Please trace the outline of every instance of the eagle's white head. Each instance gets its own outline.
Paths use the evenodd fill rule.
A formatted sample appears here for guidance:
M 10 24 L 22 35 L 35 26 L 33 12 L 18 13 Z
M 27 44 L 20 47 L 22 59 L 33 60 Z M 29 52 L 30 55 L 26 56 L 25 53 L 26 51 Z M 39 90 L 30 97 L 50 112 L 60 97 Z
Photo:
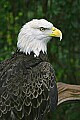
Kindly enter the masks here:
M 36 58 L 36 56 L 39 56 L 40 51 L 47 53 L 47 43 L 51 38 L 52 37 L 60 37 L 60 41 L 62 39 L 62 35 L 61 31 L 53 26 L 53 24 L 44 19 L 39 19 L 41 20 L 35 19 L 33 19 L 33 20 L 27 23 L 22 27 L 18 36 L 18 40 L 17 44 L 18 50 L 19 48 L 21 52 L 26 53 L 26 55 L 32 53 L 30 52 L 34 52 Z

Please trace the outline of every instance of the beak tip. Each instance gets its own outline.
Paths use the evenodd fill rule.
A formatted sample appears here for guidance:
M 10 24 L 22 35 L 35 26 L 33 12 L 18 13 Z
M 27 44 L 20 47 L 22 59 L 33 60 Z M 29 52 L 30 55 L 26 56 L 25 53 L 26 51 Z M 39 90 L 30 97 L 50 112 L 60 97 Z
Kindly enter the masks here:
M 60 36 L 60 42 L 62 40 L 62 36 Z
M 60 40 L 61 42 L 62 39 L 62 35 L 61 33 Z
M 62 37 L 60 37 L 60 42 L 62 39 Z

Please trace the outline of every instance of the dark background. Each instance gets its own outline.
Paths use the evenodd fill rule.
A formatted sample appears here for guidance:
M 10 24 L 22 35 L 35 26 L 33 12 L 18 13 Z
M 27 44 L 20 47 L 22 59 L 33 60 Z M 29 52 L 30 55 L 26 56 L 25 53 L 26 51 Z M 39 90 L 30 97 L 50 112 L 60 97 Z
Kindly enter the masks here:
M 25 23 L 33 19 L 34 18 L 44 18 L 53 23 L 55 27 L 59 28 L 62 32 L 63 34 L 63 38 L 61 42 L 57 38 L 53 38 L 48 44 L 48 54 L 50 61 L 53 66 L 53 67 L 55 70 L 57 82 L 59 81 L 71 84 L 80 84 L 80 1 L 78 0 L 0 0 L 0 61 L 2 61 L 5 59 L 9 58 L 16 50 L 17 37 L 20 29 Z M 55 113 L 53 113 L 53 116 L 54 120 L 80 120 L 80 102 L 74 101 L 76 102 L 70 102 L 64 103 L 57 107 L 57 109 Z

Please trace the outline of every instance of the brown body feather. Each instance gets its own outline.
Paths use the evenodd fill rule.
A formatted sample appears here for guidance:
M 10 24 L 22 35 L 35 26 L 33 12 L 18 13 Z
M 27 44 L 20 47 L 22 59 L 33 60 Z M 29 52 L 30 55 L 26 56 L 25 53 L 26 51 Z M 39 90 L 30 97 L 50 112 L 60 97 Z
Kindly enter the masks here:
M 50 110 L 51 109 L 55 109 L 55 108 L 57 104 L 57 89 L 55 80 L 55 76 L 54 71 L 52 67 L 48 61 L 47 56 L 46 54 L 40 53 L 39 57 L 34 57 L 33 53 L 30 54 L 32 55 L 26 55 L 22 53 L 17 52 L 9 59 L 2 62 L 1 61 L 0 68 L 0 120 L 40 120 L 44 119 L 45 120 L 44 117 Z

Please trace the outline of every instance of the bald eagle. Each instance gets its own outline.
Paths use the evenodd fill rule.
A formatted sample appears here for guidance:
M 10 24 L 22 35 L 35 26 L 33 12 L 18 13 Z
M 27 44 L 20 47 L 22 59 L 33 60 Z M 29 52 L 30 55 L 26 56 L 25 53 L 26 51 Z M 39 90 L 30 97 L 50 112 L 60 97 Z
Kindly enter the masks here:
M 54 110 L 57 104 L 57 102 L 58 96 L 56 83 L 54 70 L 48 60 L 47 55 L 47 42 L 53 37 L 60 37 L 60 41 L 62 38 L 62 34 L 60 30 L 53 26 L 53 24 L 44 19 L 34 19 L 24 25 L 21 29 L 19 34 L 18 37 L 17 47 L 18 49 L 12 57 L 0 63 L 0 120 L 45 120 L 45 117 L 48 112 Z

